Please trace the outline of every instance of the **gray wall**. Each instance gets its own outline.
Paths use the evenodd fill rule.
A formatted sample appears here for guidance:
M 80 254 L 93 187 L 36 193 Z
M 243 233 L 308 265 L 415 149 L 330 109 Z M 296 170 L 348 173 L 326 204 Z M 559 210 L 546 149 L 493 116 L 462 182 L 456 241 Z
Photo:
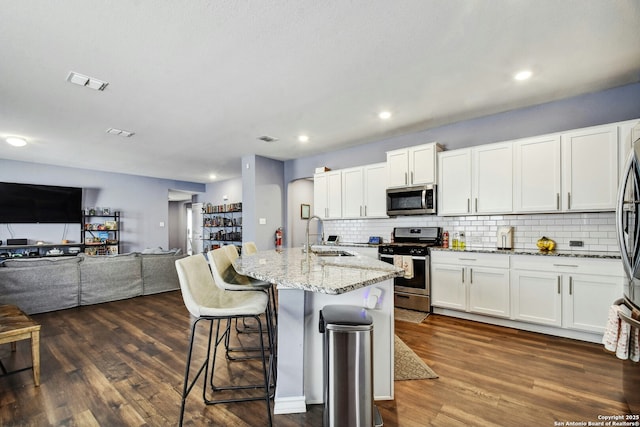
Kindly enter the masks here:
M 275 232 L 278 227 L 284 227 L 285 223 L 284 207 L 285 205 L 284 184 L 283 178 L 284 174 L 284 164 L 280 161 L 253 155 L 243 156 L 242 167 L 243 197 L 243 241 L 254 241 L 260 251 L 275 248 L 274 239 Z M 261 219 L 265 220 L 265 224 L 259 224 Z
M 535 106 L 451 124 L 409 134 L 392 137 L 342 150 L 285 162 L 285 182 L 288 183 L 299 178 L 312 177 L 316 167 L 325 166 L 334 169 L 358 166 L 386 161 L 386 151 L 432 142 L 439 142 L 448 150 L 509 140 L 614 122 L 640 118 L 640 82 L 600 92 L 587 94 Z
M 197 192 L 204 192 L 206 187 L 202 184 L 95 171 L 86 169 L 70 168 L 0 159 L 0 181 L 79 187 L 83 187 L 83 207 L 108 207 L 122 212 L 121 237 L 123 252 L 138 251 L 148 248 L 162 247 L 169 248 L 169 223 L 168 190 L 173 189 Z M 0 224 L 0 240 L 6 241 L 7 238 L 26 238 L 32 243 L 39 241 L 56 244 L 64 238 L 76 243 L 80 241 L 80 227 L 77 223 L 69 226 L 65 237 L 64 232 L 65 224 Z M 161 227 L 160 222 L 164 222 L 165 226 Z
M 301 204 L 309 204 L 311 215 L 313 212 L 313 181 L 310 179 L 301 179 L 289 183 L 287 190 L 288 210 L 288 219 L 286 231 L 286 247 L 302 247 L 306 242 L 306 230 L 307 220 L 301 218 Z M 317 229 L 317 225 L 311 224 L 315 233 Z

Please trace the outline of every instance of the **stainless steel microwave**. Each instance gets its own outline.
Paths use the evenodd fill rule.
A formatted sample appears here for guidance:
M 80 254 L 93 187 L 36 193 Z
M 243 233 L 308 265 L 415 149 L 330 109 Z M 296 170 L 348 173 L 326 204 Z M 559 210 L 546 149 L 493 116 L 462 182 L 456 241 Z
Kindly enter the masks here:
M 406 215 L 414 215 L 437 214 L 436 185 L 430 184 L 425 185 L 397 188 L 390 188 L 386 190 L 387 210 L 387 215 L 391 216 Z

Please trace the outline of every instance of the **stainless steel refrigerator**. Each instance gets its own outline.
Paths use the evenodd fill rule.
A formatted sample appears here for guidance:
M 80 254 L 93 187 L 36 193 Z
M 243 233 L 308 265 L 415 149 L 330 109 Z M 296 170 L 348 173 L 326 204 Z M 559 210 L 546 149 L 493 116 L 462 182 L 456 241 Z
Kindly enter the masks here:
M 640 275 L 640 139 L 636 139 L 633 143 L 625 165 L 618 193 L 616 212 L 616 226 L 619 246 L 623 265 L 628 279 L 624 289 L 624 297 L 614 302 L 614 304 L 627 306 L 628 312 L 619 311 L 618 315 L 621 321 L 628 323 L 632 328 L 640 328 Z M 623 372 L 624 394 L 632 414 L 640 414 L 640 363 L 625 359 L 623 363 Z

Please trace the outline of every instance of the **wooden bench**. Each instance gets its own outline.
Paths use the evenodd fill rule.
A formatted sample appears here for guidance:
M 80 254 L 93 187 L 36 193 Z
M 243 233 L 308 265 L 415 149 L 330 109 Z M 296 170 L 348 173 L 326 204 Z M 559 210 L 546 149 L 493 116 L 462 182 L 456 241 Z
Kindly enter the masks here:
M 0 305 L 0 344 L 11 343 L 11 351 L 16 352 L 16 342 L 22 340 L 31 339 L 31 344 L 32 366 L 9 372 L 5 369 L 4 365 L 0 362 L 0 367 L 2 370 L 2 376 L 8 375 L 29 369 L 33 369 L 33 374 L 35 386 L 40 386 L 40 352 L 39 348 L 40 332 L 41 325 L 34 321 L 16 306 L 10 305 Z

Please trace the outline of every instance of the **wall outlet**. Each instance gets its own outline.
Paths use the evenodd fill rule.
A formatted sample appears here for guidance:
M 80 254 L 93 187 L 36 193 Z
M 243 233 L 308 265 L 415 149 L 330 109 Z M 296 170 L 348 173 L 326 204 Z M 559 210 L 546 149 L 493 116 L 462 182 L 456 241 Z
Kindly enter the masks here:
M 583 247 L 584 243 L 583 241 L 578 241 L 573 240 L 569 241 L 569 246 L 572 247 Z

